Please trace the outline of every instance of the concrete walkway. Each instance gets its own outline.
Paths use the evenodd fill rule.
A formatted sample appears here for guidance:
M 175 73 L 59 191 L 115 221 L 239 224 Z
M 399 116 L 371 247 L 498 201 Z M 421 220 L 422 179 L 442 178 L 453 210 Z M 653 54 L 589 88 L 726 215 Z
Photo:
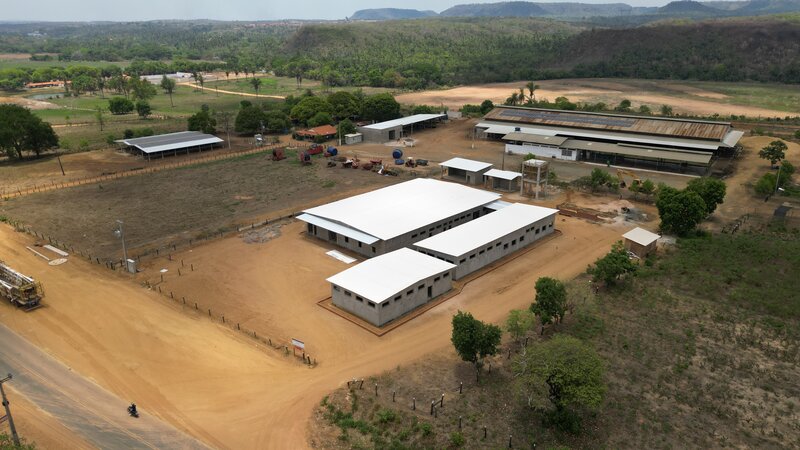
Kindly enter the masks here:
M 0 374 L 12 373 L 13 379 L 9 383 L 32 403 L 59 420 L 62 424 L 99 448 L 110 449 L 207 449 L 206 445 L 141 410 L 139 419 L 130 417 L 125 410 L 131 400 L 120 398 L 68 368 L 0 323 Z M 9 400 L 13 412 L 13 395 Z

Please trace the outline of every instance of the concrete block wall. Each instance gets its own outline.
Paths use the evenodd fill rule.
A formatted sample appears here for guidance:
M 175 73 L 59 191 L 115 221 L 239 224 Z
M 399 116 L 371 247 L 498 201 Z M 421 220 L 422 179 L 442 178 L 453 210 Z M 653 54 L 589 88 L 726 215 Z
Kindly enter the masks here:
M 382 326 L 406 314 L 451 290 L 453 274 L 450 269 L 419 281 L 394 294 L 387 299 L 368 299 L 355 292 L 349 291 L 340 286 L 332 285 L 332 298 L 334 305 L 358 316 L 376 326 Z

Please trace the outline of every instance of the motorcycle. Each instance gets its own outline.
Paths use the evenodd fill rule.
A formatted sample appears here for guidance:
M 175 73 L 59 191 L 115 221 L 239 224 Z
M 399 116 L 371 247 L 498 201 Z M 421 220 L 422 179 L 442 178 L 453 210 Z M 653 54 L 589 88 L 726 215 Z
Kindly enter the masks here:
M 136 406 L 133 402 L 131 405 L 127 407 L 127 411 L 130 416 L 136 418 L 140 417 L 136 407 Z

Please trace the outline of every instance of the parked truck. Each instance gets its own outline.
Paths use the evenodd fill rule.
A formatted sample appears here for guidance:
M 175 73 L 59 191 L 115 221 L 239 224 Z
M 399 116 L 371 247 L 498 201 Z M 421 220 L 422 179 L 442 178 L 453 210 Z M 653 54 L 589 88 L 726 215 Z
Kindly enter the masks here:
M 28 311 L 39 307 L 43 294 L 43 289 L 40 283 L 31 278 L 12 269 L 2 261 L 0 261 L 0 296 L 7 298 L 10 302 L 23 308 Z

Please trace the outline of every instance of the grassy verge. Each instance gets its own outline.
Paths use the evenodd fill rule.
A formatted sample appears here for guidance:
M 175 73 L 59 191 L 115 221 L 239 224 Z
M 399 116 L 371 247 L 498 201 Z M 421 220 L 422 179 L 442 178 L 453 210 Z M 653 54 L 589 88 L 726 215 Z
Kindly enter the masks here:
M 528 337 L 532 347 L 553 332 L 571 334 L 592 344 L 606 362 L 608 393 L 600 411 L 583 413 L 582 432 L 576 435 L 543 425 L 550 405 L 546 398 L 534 400 L 532 409 L 515 388 L 508 355 L 522 350 L 515 343 L 507 343 L 501 355 L 492 360 L 493 371 L 476 384 L 470 366 L 457 360 L 454 354 L 438 355 L 364 381 L 363 389 L 341 389 L 332 393 L 317 411 L 313 443 L 321 448 L 506 448 L 511 435 L 514 448 L 590 448 L 788 448 L 800 445 L 800 388 L 796 381 L 800 368 L 800 280 L 795 269 L 800 261 L 800 240 L 796 233 L 740 234 L 687 239 L 640 270 L 639 275 L 617 288 L 595 294 L 586 276 L 574 280 L 567 286 L 572 310 L 564 322 L 540 338 L 534 333 Z M 435 418 L 429 414 L 430 403 L 445 392 L 445 405 Z M 417 411 L 411 411 L 411 397 L 417 397 Z M 464 394 L 458 394 L 459 383 L 464 382 Z M 384 420 L 390 410 L 393 420 Z M 431 430 L 422 435 L 421 426 Z

